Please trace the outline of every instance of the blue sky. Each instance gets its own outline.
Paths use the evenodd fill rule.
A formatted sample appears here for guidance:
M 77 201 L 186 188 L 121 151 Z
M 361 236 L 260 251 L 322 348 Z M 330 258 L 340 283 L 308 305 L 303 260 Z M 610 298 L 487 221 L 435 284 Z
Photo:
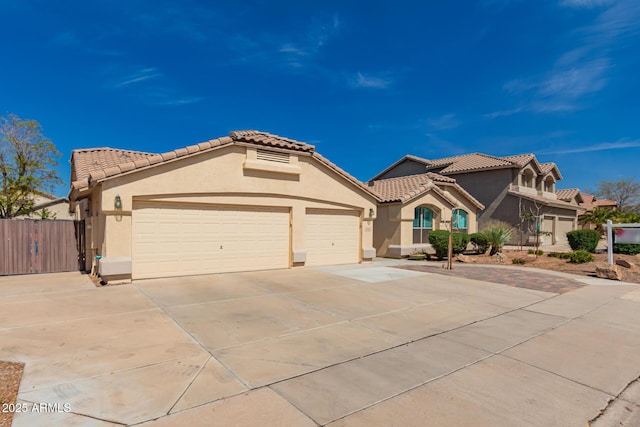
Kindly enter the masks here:
M 4 39 L 0 72 L 0 114 L 13 113 L 38 120 L 61 152 L 60 175 L 65 182 L 55 193 L 64 196 L 68 190 L 71 149 L 106 146 L 159 153 L 228 134 L 231 130 L 256 129 L 315 144 L 318 151 L 359 179 L 366 180 L 407 153 L 431 159 L 476 151 L 498 156 L 534 152 L 542 162 L 556 161 L 564 178 L 557 187 L 590 189 L 600 180 L 615 180 L 633 175 L 640 178 L 640 2 L 636 0 L 591 0 L 365 1 L 260 1 L 126 0 L 58 1 L 0 1 L 0 36 Z

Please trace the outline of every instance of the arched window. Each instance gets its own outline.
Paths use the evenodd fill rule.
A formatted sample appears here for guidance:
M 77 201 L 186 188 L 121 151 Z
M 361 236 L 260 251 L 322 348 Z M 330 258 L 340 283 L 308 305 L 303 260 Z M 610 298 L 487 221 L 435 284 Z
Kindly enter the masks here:
M 433 230 L 433 220 L 434 214 L 432 210 L 428 208 L 424 207 L 416 207 L 414 211 L 413 230 L 413 243 L 428 243 L 428 235 L 431 230 Z
M 455 209 L 453 212 L 453 230 L 457 229 L 458 231 L 466 233 L 468 228 L 467 219 L 468 213 L 461 209 Z
M 527 169 L 522 174 L 522 186 L 525 187 L 530 188 L 534 188 L 535 184 L 534 183 L 534 175 L 532 171 Z
M 547 177 L 547 178 L 544 183 L 544 190 L 545 192 L 554 193 L 555 191 L 554 186 L 555 182 L 553 178 L 554 177 Z

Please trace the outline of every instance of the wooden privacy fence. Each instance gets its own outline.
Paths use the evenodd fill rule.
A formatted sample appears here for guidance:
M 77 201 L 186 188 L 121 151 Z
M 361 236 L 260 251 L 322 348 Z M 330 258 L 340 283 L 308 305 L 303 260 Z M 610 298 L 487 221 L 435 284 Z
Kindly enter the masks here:
M 81 228 L 78 222 L 70 220 L 19 220 L 1 219 L 0 224 L 0 275 L 61 272 L 79 270 L 79 261 L 78 240 L 75 235 Z

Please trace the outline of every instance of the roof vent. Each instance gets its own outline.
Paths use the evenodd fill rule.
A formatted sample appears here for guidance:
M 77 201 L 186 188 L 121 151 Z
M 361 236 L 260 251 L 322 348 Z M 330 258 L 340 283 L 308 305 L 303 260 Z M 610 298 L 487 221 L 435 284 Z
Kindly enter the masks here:
M 286 163 L 286 164 L 290 163 L 290 156 L 288 153 L 278 152 L 260 149 L 257 149 L 257 160 L 273 162 L 282 163 Z

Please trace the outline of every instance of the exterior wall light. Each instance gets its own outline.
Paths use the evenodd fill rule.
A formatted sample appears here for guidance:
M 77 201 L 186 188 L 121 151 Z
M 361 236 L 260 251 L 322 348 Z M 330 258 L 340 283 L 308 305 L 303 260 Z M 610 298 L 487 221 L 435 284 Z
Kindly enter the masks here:
M 375 212 L 373 208 L 370 208 L 369 211 L 369 217 L 372 218 L 374 217 Z
M 122 201 L 120 196 L 118 195 L 116 195 L 114 201 L 114 206 L 116 210 L 118 210 L 122 209 Z

